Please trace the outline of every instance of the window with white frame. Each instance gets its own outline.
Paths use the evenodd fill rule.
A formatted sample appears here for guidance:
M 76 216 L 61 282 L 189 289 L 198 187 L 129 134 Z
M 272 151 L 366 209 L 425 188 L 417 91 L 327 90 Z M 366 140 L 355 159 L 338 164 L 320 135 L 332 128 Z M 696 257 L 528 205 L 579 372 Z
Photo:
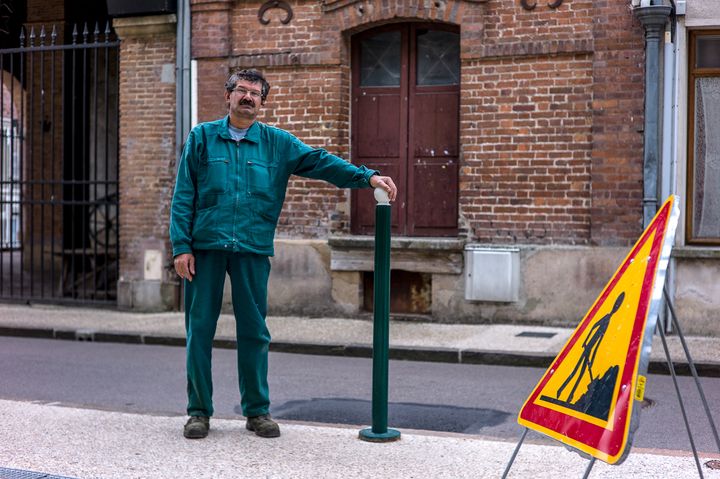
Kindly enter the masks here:
M 686 231 L 687 244 L 720 245 L 720 31 L 694 31 L 690 33 L 688 124 L 688 169 Z

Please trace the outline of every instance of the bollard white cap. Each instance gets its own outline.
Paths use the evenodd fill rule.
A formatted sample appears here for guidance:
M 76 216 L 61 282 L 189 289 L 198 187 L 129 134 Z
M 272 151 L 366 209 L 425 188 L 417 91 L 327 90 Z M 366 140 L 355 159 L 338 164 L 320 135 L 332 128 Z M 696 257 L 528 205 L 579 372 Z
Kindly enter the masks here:
M 379 205 L 389 205 L 390 203 L 389 197 L 387 192 L 383 189 L 378 187 L 374 189 L 374 196 Z

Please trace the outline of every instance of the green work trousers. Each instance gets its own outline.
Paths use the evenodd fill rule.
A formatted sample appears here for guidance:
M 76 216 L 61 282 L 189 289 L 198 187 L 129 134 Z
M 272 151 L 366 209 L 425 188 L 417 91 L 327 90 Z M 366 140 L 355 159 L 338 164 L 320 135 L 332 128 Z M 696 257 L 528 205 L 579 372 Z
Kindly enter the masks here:
M 256 416 L 268 413 L 270 401 L 267 377 L 268 371 L 268 350 L 271 337 L 266 325 L 267 299 L 267 285 L 270 269 L 269 257 L 252 253 L 237 253 L 213 250 L 199 250 L 194 252 L 196 273 L 191 282 L 185 279 L 185 321 L 187 340 L 187 382 L 188 402 L 187 413 L 191 416 L 213 416 L 211 362 L 213 341 L 222 304 L 225 276 L 228 272 L 231 282 L 233 307 L 236 323 L 237 351 L 237 362 L 242 412 L 247 417 Z

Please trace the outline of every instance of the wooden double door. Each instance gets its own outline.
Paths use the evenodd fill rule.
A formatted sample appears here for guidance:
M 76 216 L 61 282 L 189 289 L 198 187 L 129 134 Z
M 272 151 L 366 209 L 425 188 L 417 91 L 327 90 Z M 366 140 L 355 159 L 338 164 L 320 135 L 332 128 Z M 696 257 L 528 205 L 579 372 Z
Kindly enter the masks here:
M 457 234 L 458 198 L 460 59 L 460 43 L 457 28 L 448 25 L 411 23 L 388 25 L 358 34 L 352 39 L 352 162 L 377 169 L 395 180 L 400 191 L 392 212 L 393 233 L 408 236 L 453 236 Z M 354 234 L 371 234 L 374 230 L 374 212 L 376 203 L 370 189 L 353 191 L 351 227 Z

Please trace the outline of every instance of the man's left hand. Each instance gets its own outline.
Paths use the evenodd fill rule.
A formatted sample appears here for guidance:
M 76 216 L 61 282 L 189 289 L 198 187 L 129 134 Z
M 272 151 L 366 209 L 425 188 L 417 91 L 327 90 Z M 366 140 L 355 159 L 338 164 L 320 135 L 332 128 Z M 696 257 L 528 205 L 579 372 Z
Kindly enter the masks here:
M 397 194 L 397 188 L 392 179 L 393 178 L 386 176 L 375 175 L 371 176 L 369 181 L 370 185 L 374 188 L 380 188 L 387 192 L 389 197 L 390 201 L 395 201 Z

